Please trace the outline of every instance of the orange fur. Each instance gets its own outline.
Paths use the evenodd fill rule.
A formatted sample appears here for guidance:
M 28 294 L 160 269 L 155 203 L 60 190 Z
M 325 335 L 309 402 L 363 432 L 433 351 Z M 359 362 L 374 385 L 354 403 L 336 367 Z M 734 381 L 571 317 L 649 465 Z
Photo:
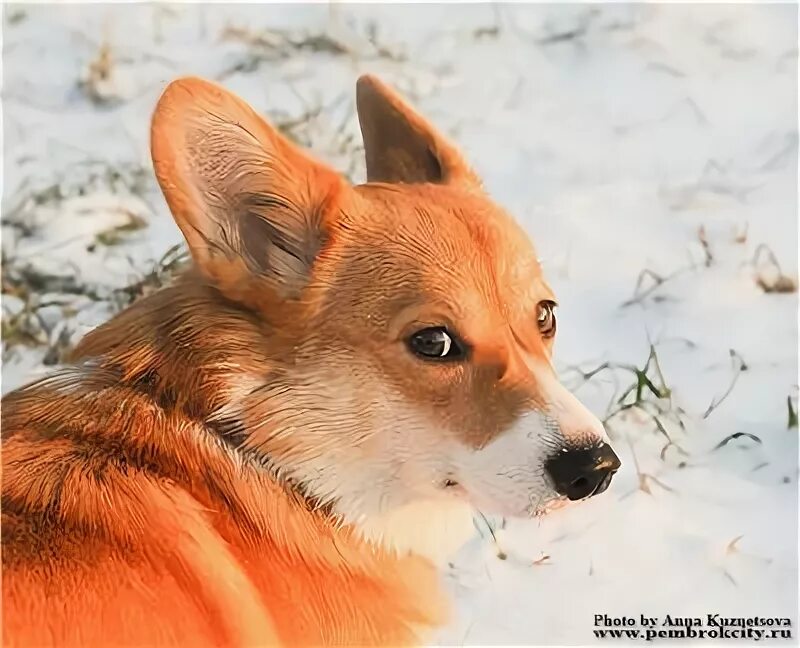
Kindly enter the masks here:
M 308 504 L 232 452 L 200 422 L 205 412 L 222 398 L 223 376 L 213 376 L 220 357 L 234 357 L 249 327 L 230 314 L 228 336 L 217 341 L 214 351 L 195 344 L 198 364 L 186 371 L 193 359 L 173 347 L 174 357 L 159 357 L 156 338 L 163 308 L 188 309 L 203 325 L 226 313 L 216 296 L 190 276 L 137 305 L 88 337 L 75 354 L 106 352 L 103 366 L 68 371 L 7 396 L 3 402 L 3 645 L 266 645 L 281 642 L 287 645 L 405 645 L 415 642 L 414 629 L 442 622 L 443 610 L 432 565 L 416 557 L 399 558 L 367 544 L 312 510 Z M 145 370 L 169 380 L 178 397 L 173 401 L 156 385 L 137 378 Z M 191 326 L 179 334 L 191 342 L 204 333 Z
M 288 645 L 406 643 L 413 639 L 408 622 L 423 624 L 437 621 L 437 603 L 424 601 L 434 589 L 429 567 L 412 559 L 398 560 L 366 548 L 347 533 L 326 526 L 292 497 L 253 472 L 233 464 L 218 448 L 198 447 L 208 439 L 191 440 L 192 424 L 177 418 L 152 431 L 162 435 L 175 435 L 176 457 L 164 457 L 166 476 L 135 467 L 134 460 L 116 456 L 120 466 L 110 466 L 99 442 L 92 447 L 89 439 L 53 442 L 46 449 L 31 442 L 25 429 L 5 442 L 4 537 L 4 645 L 97 645 L 109 643 L 204 645 L 264 645 L 280 639 Z M 96 414 L 108 429 L 130 424 L 128 417 L 148 419 L 150 404 L 113 387 L 96 392 L 97 411 L 88 410 L 82 393 L 49 402 L 62 418 Z M 207 478 L 191 476 L 205 466 L 221 472 Z M 140 452 L 152 452 L 151 462 L 162 460 L 156 447 L 143 447 Z M 22 423 L 12 417 L 3 427 Z M 175 476 L 185 472 L 184 484 Z M 129 411 L 119 412 L 122 402 Z
M 537 306 L 552 299 L 530 242 L 513 220 L 492 203 L 459 153 L 397 94 L 369 76 L 358 83 L 358 108 L 366 149 L 369 183 L 355 187 L 287 141 L 240 99 L 199 78 L 178 80 L 166 88 L 152 120 L 152 150 L 156 175 L 192 253 L 193 265 L 171 286 L 138 302 L 87 336 L 76 349 L 70 367 L 5 397 L 2 406 L 2 478 L 3 644 L 8 645 L 408 645 L 447 617 L 434 565 L 418 554 L 394 551 L 402 543 L 360 524 L 402 511 L 386 528 L 400 535 L 417 502 L 428 512 L 476 501 L 526 515 L 555 495 L 541 477 L 539 447 L 551 448 L 550 432 L 524 427 L 554 402 L 556 417 L 577 408 L 553 387 L 552 338 L 537 329 Z M 416 330 L 433 325 L 458 331 L 470 349 L 469 362 L 429 363 L 410 353 L 406 339 Z M 528 463 L 510 471 L 504 466 L 518 460 Z M 512 451 L 496 439 L 512 438 Z M 418 523 L 434 525 L 434 514 Z

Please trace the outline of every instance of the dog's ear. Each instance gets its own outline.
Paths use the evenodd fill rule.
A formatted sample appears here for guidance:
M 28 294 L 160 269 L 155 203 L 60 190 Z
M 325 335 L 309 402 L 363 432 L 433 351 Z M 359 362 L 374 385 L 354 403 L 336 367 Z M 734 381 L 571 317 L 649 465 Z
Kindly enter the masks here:
M 338 174 L 303 153 L 254 112 L 244 101 L 211 82 L 195 78 L 184 78 L 170 83 L 158 103 L 151 126 L 151 150 L 156 175 L 173 215 L 186 240 L 197 267 L 234 299 L 246 300 L 246 296 L 269 286 L 278 298 L 297 297 L 309 278 L 315 257 L 325 241 L 327 222 L 338 193 L 347 187 Z
M 372 75 L 363 75 L 357 81 L 357 110 L 365 148 L 368 182 L 457 184 L 480 186 L 479 181 L 457 149 L 451 144 L 393 90 Z

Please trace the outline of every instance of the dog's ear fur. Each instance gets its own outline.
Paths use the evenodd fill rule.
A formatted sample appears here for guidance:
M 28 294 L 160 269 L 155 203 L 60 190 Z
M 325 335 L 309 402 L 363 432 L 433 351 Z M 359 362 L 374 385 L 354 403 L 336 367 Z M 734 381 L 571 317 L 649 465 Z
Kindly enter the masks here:
M 309 277 L 314 259 L 325 241 L 327 220 L 339 193 L 347 187 L 338 174 L 304 154 L 252 110 L 244 101 L 211 82 L 195 78 L 182 78 L 169 85 L 158 102 L 151 125 L 151 149 L 156 176 L 175 219 L 186 240 L 197 267 L 232 298 L 246 301 L 246 295 L 269 288 L 279 300 L 298 296 Z
M 357 84 L 357 110 L 365 148 L 368 182 L 458 184 L 477 187 L 481 184 L 456 148 L 451 144 L 393 90 L 371 75 L 359 77 Z

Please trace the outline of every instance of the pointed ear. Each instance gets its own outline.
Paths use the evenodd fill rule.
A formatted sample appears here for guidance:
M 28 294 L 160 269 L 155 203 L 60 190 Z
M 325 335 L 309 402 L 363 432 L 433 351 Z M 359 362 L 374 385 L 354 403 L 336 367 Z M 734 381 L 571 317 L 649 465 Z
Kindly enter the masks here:
M 359 78 L 357 84 L 357 109 L 366 153 L 367 177 L 369 182 L 459 184 L 480 186 L 480 182 L 456 148 L 452 145 L 394 91 L 372 75 L 366 75 Z
M 282 299 L 297 296 L 309 278 L 315 257 L 325 241 L 327 220 L 339 192 L 346 187 L 338 174 L 310 158 L 282 136 L 242 100 L 213 83 L 198 78 L 184 78 L 170 83 L 159 101 L 152 120 L 151 147 L 156 176 L 175 219 L 187 242 L 196 265 L 223 290 L 241 295 L 252 292 L 254 282 L 272 287 Z

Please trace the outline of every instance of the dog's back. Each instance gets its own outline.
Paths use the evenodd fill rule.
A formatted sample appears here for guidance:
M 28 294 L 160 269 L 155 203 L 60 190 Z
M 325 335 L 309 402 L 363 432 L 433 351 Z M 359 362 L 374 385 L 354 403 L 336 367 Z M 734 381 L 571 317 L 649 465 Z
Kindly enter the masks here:
M 414 641 L 413 627 L 436 623 L 442 614 L 436 596 L 433 570 L 423 560 L 390 557 L 365 546 L 350 533 L 325 524 L 303 501 L 238 458 L 204 412 L 224 398 L 222 381 L 214 379 L 220 357 L 241 358 L 237 346 L 255 334 L 250 321 L 224 303 L 192 273 L 173 286 L 144 300 L 88 336 L 76 350 L 76 366 L 6 397 L 2 403 L 3 524 L 3 645 L 265 645 L 283 642 L 289 645 L 342 644 L 408 644 Z M 192 310 L 193 319 L 175 339 L 156 322 L 164 308 Z M 210 320 L 225 327 L 226 335 L 214 340 L 214 353 L 203 354 L 202 333 Z M 183 377 L 177 382 L 162 382 L 172 371 Z M 194 344 L 188 354 L 177 341 Z

